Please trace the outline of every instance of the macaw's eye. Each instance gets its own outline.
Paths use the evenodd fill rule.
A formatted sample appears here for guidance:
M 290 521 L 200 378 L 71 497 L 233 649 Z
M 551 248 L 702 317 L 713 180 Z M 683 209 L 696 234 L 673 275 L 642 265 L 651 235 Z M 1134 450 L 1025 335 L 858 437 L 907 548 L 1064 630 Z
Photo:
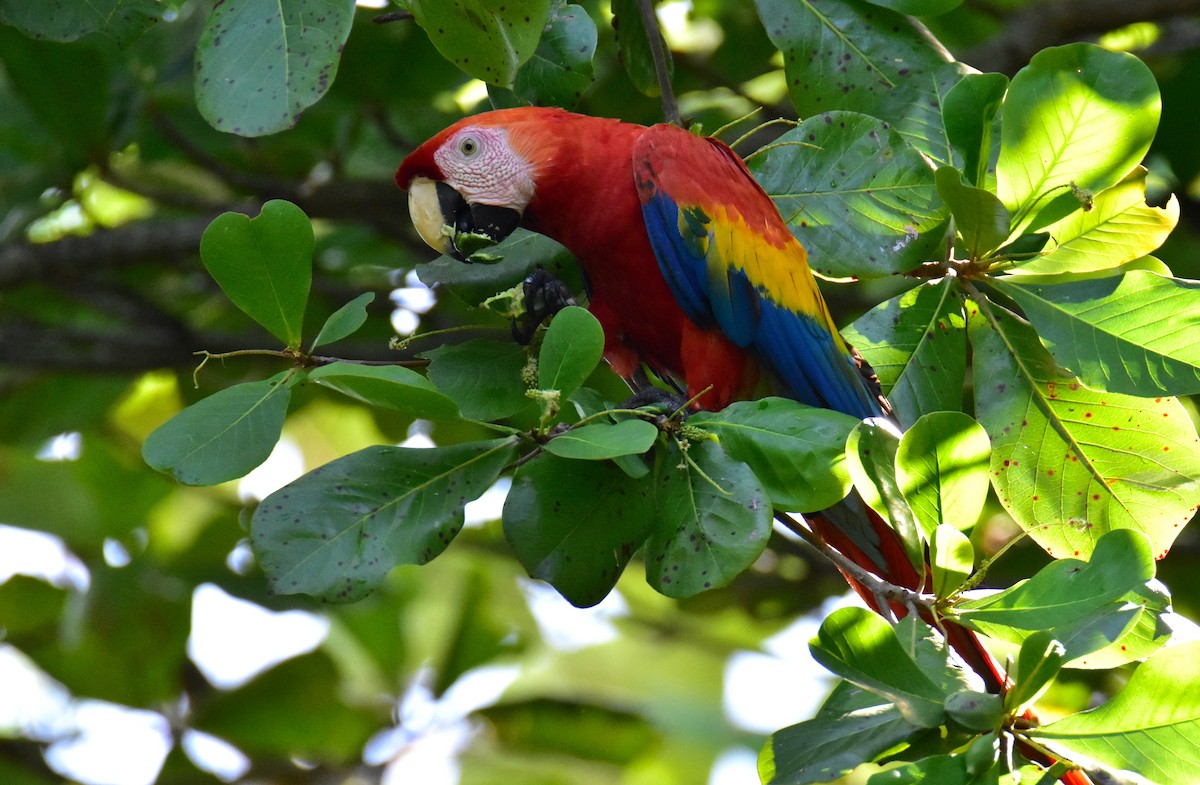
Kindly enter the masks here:
M 479 151 L 479 144 L 477 140 L 472 137 L 467 137 L 459 142 L 459 149 L 462 154 L 468 157 L 473 156 Z

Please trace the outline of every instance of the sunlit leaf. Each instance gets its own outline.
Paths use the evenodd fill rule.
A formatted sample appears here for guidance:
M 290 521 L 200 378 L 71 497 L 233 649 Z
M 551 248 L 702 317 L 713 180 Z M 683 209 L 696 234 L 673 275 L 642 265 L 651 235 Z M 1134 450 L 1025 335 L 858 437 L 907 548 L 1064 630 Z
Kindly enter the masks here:
M 1156 554 L 1163 555 L 1200 502 L 1200 446 L 1194 425 L 1179 402 L 1172 398 L 1147 399 L 1090 390 L 1059 369 L 1030 326 L 990 302 L 970 323 L 975 366 L 976 416 L 992 440 L 992 481 L 1002 504 L 1033 539 L 1054 556 L 1088 555 L 1099 536 L 1114 529 L 1133 528 L 1150 537 Z
M 1164 785 L 1193 781 L 1200 766 L 1200 684 L 1194 664 L 1200 656 L 1200 644 L 1193 642 L 1166 648 L 1140 666 L 1117 696 L 1098 708 L 1072 715 L 1030 731 L 1029 735 L 1052 750 L 1061 751 L 1072 761 L 1095 761 L 1105 767 L 1135 772 L 1152 782 Z
M 899 632 L 877 615 L 864 608 L 847 607 L 838 610 L 826 617 L 817 635 L 810 643 L 811 655 L 823 666 L 849 681 L 891 699 L 907 722 L 922 728 L 935 727 L 945 721 L 943 703 L 948 693 L 937 677 L 929 674 L 918 660 L 924 656 L 916 651 L 929 643 L 924 640 L 902 642 Z
M 1120 182 L 1143 158 L 1153 138 L 1160 114 L 1160 101 L 1156 80 L 1147 66 L 1131 54 L 1107 50 L 1091 44 L 1079 43 L 1042 50 L 1012 79 L 1002 111 L 1002 139 L 997 171 L 998 196 L 1017 218 L 1015 227 L 1042 228 L 1083 206 L 1082 200 Z
M 335 78 L 341 49 L 347 39 L 353 19 L 354 4 L 345 0 L 243 0 L 216 4 L 208 18 L 196 50 L 194 81 L 197 107 L 208 122 L 219 130 L 250 137 L 267 135 L 295 126 L 301 113 L 324 95 Z
M 844 336 L 865 358 L 877 375 L 901 425 L 908 427 L 924 414 L 937 411 L 962 411 L 966 366 L 966 333 L 961 294 L 955 279 L 946 278 L 936 283 L 918 287 L 886 301 L 869 311 L 843 331 Z
M 753 563 L 765 549 L 772 525 L 772 507 L 769 499 L 749 467 L 729 457 L 713 442 L 706 440 L 690 447 L 685 461 L 678 448 L 672 448 L 661 458 L 654 480 L 656 512 L 644 555 L 647 582 L 664 595 L 679 598 L 689 597 L 707 589 L 724 586 Z
M 401 564 L 425 564 L 443 551 L 463 526 L 463 507 L 488 489 L 514 454 L 514 440 L 504 439 L 427 449 L 380 446 L 369 447 L 319 467 L 262 500 L 251 522 L 252 545 L 273 592 L 284 594 L 305 593 L 328 601 L 347 602 L 360 598 L 372 591 L 392 568 Z
M 987 184 L 992 151 L 993 130 L 1008 84 L 1008 78 L 998 73 L 966 74 L 945 96 L 942 103 L 942 116 L 946 135 L 953 149 L 962 160 L 962 171 L 969 183 L 982 187 Z
M 1146 170 L 1140 167 L 1118 184 L 1095 195 L 1090 209 L 1077 211 L 1045 229 L 1056 243 L 1052 249 L 1013 268 L 1012 272 L 1019 275 L 1034 274 L 1084 273 L 1111 269 L 1150 253 L 1159 247 L 1176 225 L 1179 215 L 1179 204 L 1173 195 L 1162 208 L 1147 206 L 1145 199 Z
M 153 468 L 172 474 L 179 482 L 190 485 L 213 485 L 242 477 L 268 457 L 279 439 L 290 398 L 290 372 L 282 372 L 268 380 L 239 384 L 217 392 L 184 409 L 149 435 L 143 446 L 143 458 Z
M 809 407 L 792 400 L 772 397 L 749 402 L 735 402 L 718 413 L 698 413 L 689 420 L 716 435 L 726 453 L 735 460 L 748 464 L 767 492 L 774 505 L 791 510 L 812 511 L 825 509 L 843 499 L 850 489 L 850 477 L 846 467 L 844 445 L 848 434 L 858 421 L 854 418 L 833 411 Z
M 902 436 L 896 455 L 895 474 L 900 490 L 927 537 L 942 524 L 948 524 L 960 529 L 967 529 L 974 525 L 980 514 L 987 496 L 990 446 L 985 430 L 969 416 L 958 412 L 935 412 L 923 416 Z
M 1031 578 L 1021 581 L 1009 588 L 978 599 L 966 600 L 954 606 L 956 617 L 965 624 L 1003 625 L 1028 630 L 1050 629 L 1071 623 L 1117 600 L 1154 577 L 1154 563 L 1148 540 L 1135 530 L 1117 530 L 1101 536 L 1088 562 L 1072 558 L 1058 559 L 1044 567 Z
M 896 460 L 900 439 L 894 428 L 886 426 L 877 421 L 863 421 L 856 425 L 846 440 L 845 448 L 849 473 L 862 500 L 897 531 L 913 564 L 923 564 L 923 546 L 916 517 L 901 492 L 896 473 Z M 880 554 L 875 563 L 886 563 Z
M 996 287 L 1019 304 L 1058 363 L 1075 374 L 1091 388 L 1142 396 L 1179 395 L 1200 393 L 1200 282 L 1171 278 L 1144 271 L 1132 271 L 1120 276 L 1049 285 L 1024 285 L 1020 277 L 996 279 Z
M 919 728 L 905 721 L 892 701 L 842 680 L 834 689 L 814 718 L 774 732 L 763 748 L 758 763 L 760 778 L 765 785 L 800 785 L 829 782 L 920 732 Z
M 970 260 L 981 258 L 1000 246 L 1009 235 L 1010 214 L 993 192 L 963 183 L 961 172 L 951 167 L 940 167 L 936 174 L 936 182 L 939 195 L 948 206 L 955 221 L 955 228 Z
M 751 160 L 751 169 L 763 188 L 772 196 L 790 229 L 808 251 L 808 262 L 817 273 L 831 278 L 875 278 L 910 270 L 937 252 L 943 242 L 950 211 L 937 194 L 934 173 L 927 160 L 884 121 L 853 112 L 829 112 L 809 118 Z
M 298 348 L 312 275 L 312 254 L 315 241 L 310 221 L 301 209 L 287 201 L 273 200 L 264 204 L 258 217 L 251 218 L 241 213 L 227 212 L 213 220 L 202 236 L 200 250 L 205 267 L 233 302 L 248 315 L 291 348 Z
M 947 597 L 960 587 L 971 574 L 974 563 L 974 549 L 969 538 L 957 528 L 949 524 L 940 524 L 934 531 L 930 539 L 930 565 L 933 581 L 933 590 L 938 599 Z M 981 507 L 984 500 L 981 496 L 980 501 Z

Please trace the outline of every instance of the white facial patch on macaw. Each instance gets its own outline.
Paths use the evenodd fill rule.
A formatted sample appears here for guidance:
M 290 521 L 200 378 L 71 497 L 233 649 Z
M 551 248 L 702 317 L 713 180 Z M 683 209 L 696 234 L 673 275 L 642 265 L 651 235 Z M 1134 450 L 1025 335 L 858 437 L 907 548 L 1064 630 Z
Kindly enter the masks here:
M 434 154 L 434 159 L 446 182 L 459 192 L 468 203 L 489 205 L 510 208 L 522 213 L 534 196 L 533 167 L 513 150 L 509 144 L 506 129 L 485 127 L 467 127 L 454 134 Z

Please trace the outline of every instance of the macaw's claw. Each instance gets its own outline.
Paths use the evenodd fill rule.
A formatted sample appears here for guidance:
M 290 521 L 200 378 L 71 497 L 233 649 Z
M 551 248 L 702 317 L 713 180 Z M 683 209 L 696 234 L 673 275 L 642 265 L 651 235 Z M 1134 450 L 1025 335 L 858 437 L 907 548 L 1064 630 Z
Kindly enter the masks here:
M 647 386 L 641 388 L 620 405 L 621 409 L 652 408 L 661 410 L 666 414 L 670 414 L 680 411 L 684 417 L 689 413 L 688 399 L 680 393 L 653 386 Z
M 525 312 L 521 317 L 512 319 L 512 335 L 517 342 L 526 346 L 531 342 L 538 327 L 547 318 L 568 306 L 577 305 L 577 301 L 570 289 L 560 280 L 552 275 L 539 265 L 523 282 L 523 291 Z

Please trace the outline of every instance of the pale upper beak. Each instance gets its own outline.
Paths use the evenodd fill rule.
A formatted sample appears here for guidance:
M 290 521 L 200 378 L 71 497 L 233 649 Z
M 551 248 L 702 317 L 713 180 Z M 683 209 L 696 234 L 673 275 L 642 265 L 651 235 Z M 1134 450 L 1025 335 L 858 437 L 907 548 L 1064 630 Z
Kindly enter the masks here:
M 408 184 L 410 217 L 423 240 L 433 249 L 467 262 L 472 253 L 503 240 L 515 230 L 521 221 L 521 213 L 511 208 L 492 205 L 468 203 L 460 193 L 446 183 L 418 176 Z

